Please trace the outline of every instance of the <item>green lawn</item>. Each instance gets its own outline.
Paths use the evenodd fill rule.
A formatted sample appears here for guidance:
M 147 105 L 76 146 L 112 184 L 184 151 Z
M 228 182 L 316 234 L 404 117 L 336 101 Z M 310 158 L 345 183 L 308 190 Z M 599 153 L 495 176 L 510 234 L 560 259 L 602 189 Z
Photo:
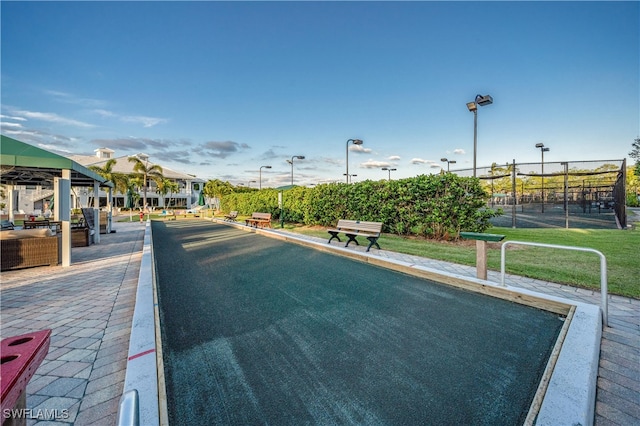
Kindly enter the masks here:
M 550 244 L 591 248 L 602 252 L 607 260 L 608 288 L 610 293 L 640 299 L 640 230 L 598 230 L 547 228 L 533 229 L 518 229 L 493 227 L 487 232 L 506 235 L 505 241 L 536 242 Z M 593 253 L 544 248 L 520 246 L 511 246 L 506 252 L 506 269 L 508 273 L 590 289 L 600 290 L 600 257 Z M 386 234 L 378 240 L 383 249 L 466 265 L 475 265 L 475 242 L 463 241 L 452 243 L 400 237 L 396 235 Z M 488 254 L 488 269 L 500 271 L 500 245 L 492 242 Z M 325 229 L 288 225 L 287 228 L 292 231 L 324 238 L 329 238 Z

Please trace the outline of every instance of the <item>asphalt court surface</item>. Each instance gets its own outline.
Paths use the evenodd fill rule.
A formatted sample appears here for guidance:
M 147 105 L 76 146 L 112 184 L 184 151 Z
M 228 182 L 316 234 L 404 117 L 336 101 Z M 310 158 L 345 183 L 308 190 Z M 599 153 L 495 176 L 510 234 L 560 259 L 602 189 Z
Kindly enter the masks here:
M 156 267 L 170 424 L 385 424 L 448 424 L 505 425 L 522 424 L 563 322 L 556 314 L 431 282 L 336 255 L 214 223 L 194 221 L 153 222 L 153 247 Z

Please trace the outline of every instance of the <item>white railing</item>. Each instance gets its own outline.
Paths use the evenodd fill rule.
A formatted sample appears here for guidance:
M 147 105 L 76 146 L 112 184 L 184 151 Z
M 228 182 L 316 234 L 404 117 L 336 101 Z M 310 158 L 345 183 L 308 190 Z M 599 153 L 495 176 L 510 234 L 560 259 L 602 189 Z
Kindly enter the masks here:
M 505 287 L 506 247 L 509 245 L 522 245 L 560 249 L 577 251 L 590 252 L 597 254 L 600 258 L 601 295 L 601 306 L 604 326 L 607 326 L 608 320 L 608 303 L 607 266 L 606 257 L 599 251 L 594 249 L 581 247 L 567 246 L 538 243 L 514 241 L 507 241 L 502 244 L 501 251 L 501 285 Z

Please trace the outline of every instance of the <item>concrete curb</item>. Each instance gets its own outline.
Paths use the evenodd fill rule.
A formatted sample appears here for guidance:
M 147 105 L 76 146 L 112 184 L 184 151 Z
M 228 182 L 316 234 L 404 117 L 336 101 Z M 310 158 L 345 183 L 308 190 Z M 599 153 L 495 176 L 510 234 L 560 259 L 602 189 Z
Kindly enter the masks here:
M 129 419 L 136 417 L 135 413 L 125 412 L 128 404 L 123 404 L 125 395 L 129 392 L 137 391 L 139 399 L 137 406 L 139 408 L 138 417 L 140 425 L 150 426 L 159 424 L 158 374 L 156 360 L 155 315 L 153 288 L 153 267 L 151 249 L 152 234 L 150 221 L 146 221 L 144 243 L 138 282 L 135 307 L 132 321 L 128 357 L 124 387 L 118 418 L 120 426 L 132 426 Z

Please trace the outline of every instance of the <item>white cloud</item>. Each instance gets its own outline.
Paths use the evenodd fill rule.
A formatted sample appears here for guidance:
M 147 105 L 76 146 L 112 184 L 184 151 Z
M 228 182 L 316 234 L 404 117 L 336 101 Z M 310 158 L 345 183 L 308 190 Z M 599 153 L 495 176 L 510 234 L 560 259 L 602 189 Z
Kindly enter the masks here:
M 118 114 L 108 110 L 100 109 L 96 109 L 92 111 L 104 118 L 114 118 L 124 122 L 137 124 L 141 124 L 143 127 L 147 128 L 155 126 L 155 125 L 168 122 L 168 119 L 160 118 L 156 117 L 140 116 L 127 116 Z
M 12 112 L 19 116 L 23 117 L 27 119 L 38 120 L 72 126 L 84 128 L 91 128 L 95 127 L 94 125 L 80 121 L 63 117 L 53 113 L 40 112 L 20 110 L 16 110 Z
M 357 145 L 351 144 L 353 145 L 349 145 L 349 151 L 351 151 L 357 153 L 369 153 L 373 150 L 372 149 L 364 147 L 363 145 Z
M 369 169 L 373 169 L 385 167 L 389 167 L 391 165 L 389 162 L 383 161 L 379 161 L 371 160 L 371 159 L 367 161 L 359 164 L 361 168 Z
M 165 123 L 169 120 L 166 119 L 153 117 L 141 116 L 124 116 L 120 118 L 123 122 L 128 122 L 142 124 L 144 128 L 152 127 L 158 124 Z
M 26 121 L 26 119 L 24 117 L 10 116 L 0 114 L 0 119 L 6 119 L 18 121 Z
M 103 117 L 116 117 L 116 114 L 110 111 L 102 109 L 97 109 L 93 111 L 93 112 Z
M 18 123 L 8 122 L 2 121 L 0 124 L 0 125 L 3 129 L 7 128 L 12 129 L 18 129 L 23 128 L 22 124 Z
M 427 160 L 426 160 L 419 158 L 412 158 L 410 161 L 411 164 L 422 164 L 427 163 Z
M 465 150 L 464 149 L 456 148 L 458 149 L 454 149 L 453 153 L 457 155 L 463 155 L 465 154 Z
M 391 161 L 397 161 L 401 159 L 401 157 L 396 155 L 395 155 L 388 157 L 388 160 Z
M 63 92 L 54 90 L 46 90 L 43 92 L 47 95 L 54 97 L 57 101 L 66 103 L 88 107 L 94 107 L 103 106 L 107 103 L 101 100 L 88 98 L 82 98 L 70 93 Z

